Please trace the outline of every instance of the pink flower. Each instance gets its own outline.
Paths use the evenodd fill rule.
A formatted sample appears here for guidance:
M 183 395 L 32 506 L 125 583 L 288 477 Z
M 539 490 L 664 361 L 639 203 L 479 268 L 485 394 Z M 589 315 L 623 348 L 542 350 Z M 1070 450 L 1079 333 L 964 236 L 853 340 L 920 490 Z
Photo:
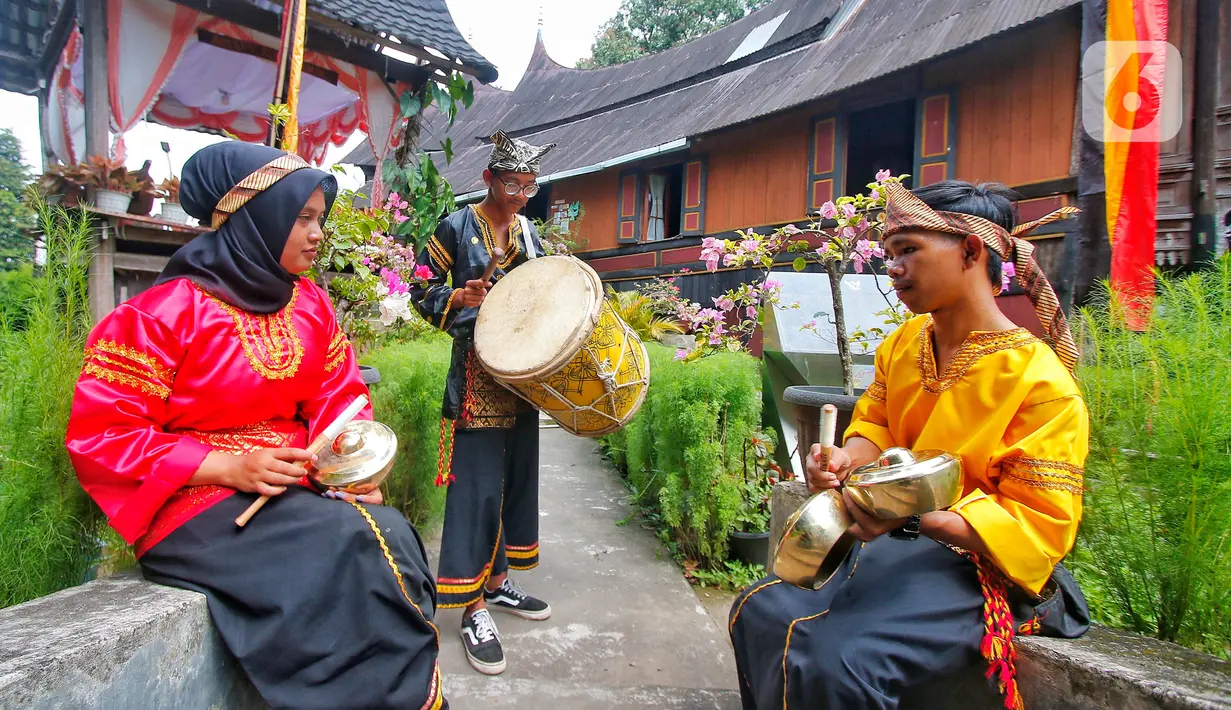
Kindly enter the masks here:
M 868 228 L 869 224 L 866 218 L 861 218 L 860 222 L 856 226 L 857 231 L 863 231 Z
M 793 224 L 788 224 L 782 229 L 786 234 L 793 235 L 801 233 L 801 230 Z
M 884 182 L 886 180 L 891 177 L 891 171 L 887 169 L 877 171 L 875 178 L 878 183 Z
M 816 320 L 811 320 L 805 323 L 801 326 L 806 329 L 814 329 L 818 326 Z
M 876 201 L 880 200 L 881 195 L 879 189 L 873 189 L 870 193 L 869 197 L 872 201 Z
M 419 265 L 415 267 L 414 274 L 414 279 L 426 281 L 429 280 L 434 276 L 432 271 L 427 265 Z
M 837 209 L 832 201 L 826 201 L 822 206 L 820 210 L 821 216 L 826 219 L 834 219 L 837 215 Z
M 776 290 L 782 287 L 781 283 L 775 280 L 767 279 L 764 283 L 764 288 L 767 290 Z
M 843 215 L 848 219 L 855 218 L 857 211 L 854 205 L 850 203 L 846 203 L 841 208 Z
M 717 308 L 724 312 L 729 311 L 735 308 L 734 302 L 728 296 L 724 296 L 720 298 L 711 298 Z
M 682 361 L 686 359 L 689 355 L 689 351 L 683 348 L 678 348 L 675 355 L 674 359 L 677 361 Z
M 409 203 L 402 199 L 397 192 L 391 192 L 384 206 L 384 209 L 389 210 L 406 209 L 409 205 Z
M 840 231 L 840 237 L 845 240 L 853 239 L 856 235 L 856 231 L 853 227 L 849 226 L 844 226 Z
M 722 343 L 722 339 L 720 335 L 716 332 L 710 335 L 708 342 L 711 345 L 719 345 Z
M 755 252 L 759 246 L 759 242 L 754 239 L 748 239 L 740 242 L 740 248 L 745 252 Z
M 680 270 L 681 273 L 691 273 L 691 269 L 687 267 L 682 267 Z
M 394 216 L 395 222 L 399 224 L 403 223 L 409 219 L 406 215 L 399 211 L 394 211 Z
M 755 319 L 757 316 L 757 309 L 753 306 L 748 306 L 746 309 L 746 314 L 749 319 Z
M 1011 279 L 1016 276 L 1016 269 L 1013 262 L 1004 262 L 1002 265 L 1002 291 L 1007 291 L 1009 288 L 1011 283 Z

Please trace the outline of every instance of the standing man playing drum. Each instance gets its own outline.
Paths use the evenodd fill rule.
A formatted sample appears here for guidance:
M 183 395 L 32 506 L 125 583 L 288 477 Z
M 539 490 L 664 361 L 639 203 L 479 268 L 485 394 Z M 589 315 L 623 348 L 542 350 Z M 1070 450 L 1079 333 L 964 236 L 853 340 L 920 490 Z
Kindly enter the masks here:
M 495 675 L 505 670 L 504 652 L 488 606 L 532 620 L 545 620 L 552 614 L 548 604 L 527 594 L 508 578 L 508 570 L 530 570 L 538 565 L 538 413 L 532 406 L 496 382 L 476 360 L 472 341 L 477 313 L 492 283 L 482 279 L 486 266 L 495 259 L 499 275 L 543 254 L 537 235 L 519 212 L 539 190 L 536 180 L 541 160 L 556 144 L 536 147 L 498 132 L 492 137 L 493 149 L 483 178 L 489 189 L 483 202 L 457 210 L 442 221 L 417 260 L 434 272 L 426 287 L 414 286 L 411 299 L 420 315 L 455 338 L 443 405 L 441 461 L 436 485 L 449 485 L 438 573 L 438 608 L 465 608 L 460 632 L 469 663 L 481 673 Z
M 875 379 L 858 403 L 842 448 L 833 449 L 828 470 L 821 470 L 819 444 L 809 453 L 808 478 L 812 491 L 837 488 L 853 468 L 875 461 L 887 448 L 940 449 L 959 456 L 963 465 L 963 497 L 949 509 L 895 521 L 870 517 L 844 492 L 845 506 L 856 522 L 848 531 L 863 541 L 830 579 L 815 590 L 805 590 L 772 577 L 749 588 L 734 604 L 730 622 L 745 710 L 897 708 L 903 691 L 986 659 L 1011 709 L 1022 707 L 1014 676 L 1014 633 L 1078 636 L 1089 626 L 1085 601 L 1071 576 L 1058 564 L 1074 543 L 1081 512 L 1084 461 L 1088 450 L 1088 414 L 1072 373 L 1078 353 L 1056 297 L 1021 235 L 1072 211 L 1067 209 L 1015 228 L 1014 206 L 1002 186 L 946 181 L 911 191 L 888 182 L 884 232 L 888 271 L 899 298 L 917 316 L 891 333 L 877 349 Z M 1010 264 L 1031 300 L 1045 332 L 1042 340 L 1007 320 L 994 301 Z

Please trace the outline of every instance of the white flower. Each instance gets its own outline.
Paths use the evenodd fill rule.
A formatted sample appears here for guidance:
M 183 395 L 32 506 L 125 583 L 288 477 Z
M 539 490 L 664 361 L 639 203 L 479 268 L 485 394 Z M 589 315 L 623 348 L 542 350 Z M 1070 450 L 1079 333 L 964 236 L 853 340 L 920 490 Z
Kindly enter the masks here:
M 379 307 L 380 313 L 380 321 L 384 327 L 388 327 L 394 324 L 398 319 L 409 320 L 412 316 L 409 304 L 409 294 L 398 296 L 391 296 L 382 300 Z

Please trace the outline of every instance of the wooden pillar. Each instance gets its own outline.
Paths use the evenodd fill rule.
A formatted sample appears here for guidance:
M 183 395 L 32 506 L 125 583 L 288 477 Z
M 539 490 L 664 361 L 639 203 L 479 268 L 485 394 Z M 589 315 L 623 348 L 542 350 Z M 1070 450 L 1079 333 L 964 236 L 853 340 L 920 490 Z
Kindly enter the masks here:
M 81 24 L 83 36 L 83 56 L 85 119 L 85 156 L 109 156 L 109 95 L 107 53 L 106 0 L 80 0 Z M 90 268 L 88 283 L 92 317 L 96 322 L 114 308 L 114 263 L 115 244 L 114 237 L 101 221 L 95 253 Z
M 1215 169 L 1216 147 L 1216 112 L 1220 87 L 1219 78 L 1219 41 L 1220 13 L 1219 0 L 1198 0 L 1197 8 L 1193 90 L 1193 163 L 1192 188 L 1193 200 L 1192 243 L 1193 247 L 1192 262 L 1197 264 L 1214 259 L 1219 231 L 1217 221 L 1217 178 Z

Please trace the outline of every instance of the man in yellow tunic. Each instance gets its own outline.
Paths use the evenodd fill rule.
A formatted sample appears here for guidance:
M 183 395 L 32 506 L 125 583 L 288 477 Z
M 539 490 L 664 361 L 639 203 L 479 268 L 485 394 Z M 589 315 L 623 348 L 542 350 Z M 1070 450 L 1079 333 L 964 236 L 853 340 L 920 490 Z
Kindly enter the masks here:
M 1001 186 L 947 181 L 910 191 L 897 184 L 888 185 L 884 241 L 888 270 L 899 299 L 917 316 L 890 334 L 875 352 L 875 380 L 858 402 L 842 448 L 833 449 L 828 470 L 820 470 L 820 445 L 809 454 L 808 479 L 812 491 L 838 487 L 852 469 L 875 460 L 886 448 L 939 449 L 961 456 L 964 474 L 962 499 L 951 508 L 908 519 L 882 521 L 865 514 L 844 492 L 845 505 L 857 522 L 849 532 L 861 540 L 840 570 L 818 590 L 804 590 L 771 577 L 747 589 L 733 606 L 730 621 L 745 710 L 896 708 L 905 690 L 987 659 L 1010 708 L 1022 706 L 1014 677 L 1012 639 L 1014 632 L 1077 636 L 1089 626 L 1085 602 L 1070 575 L 1058 563 L 1072 549 L 1080 517 L 1084 462 L 1088 447 L 1088 414 L 1072 372 L 1078 355 L 1055 295 L 1019 234 L 1075 211 L 1069 208 L 1017 228 L 1009 191 Z M 1045 333 L 1043 341 L 1004 317 L 995 301 L 1006 271 L 1015 275 L 1034 304 Z

